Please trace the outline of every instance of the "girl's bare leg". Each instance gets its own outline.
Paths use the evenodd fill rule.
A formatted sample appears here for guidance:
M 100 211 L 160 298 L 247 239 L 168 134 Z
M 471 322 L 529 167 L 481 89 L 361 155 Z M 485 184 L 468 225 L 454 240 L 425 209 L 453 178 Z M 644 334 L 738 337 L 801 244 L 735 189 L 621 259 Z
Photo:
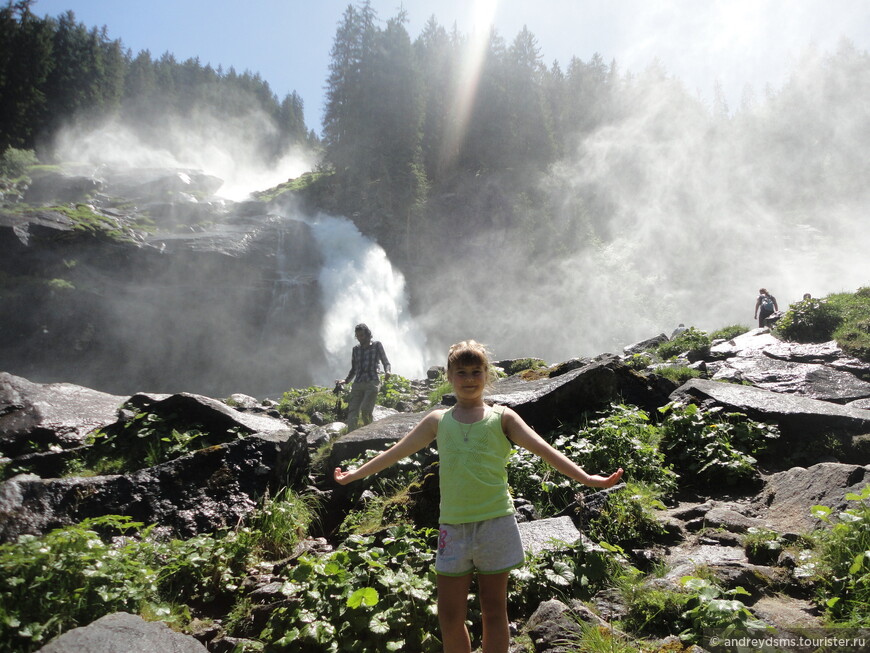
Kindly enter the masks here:
M 437 600 L 438 614 L 444 653 L 471 653 L 471 646 L 469 634 L 465 624 L 467 613 L 467 603 L 472 577 L 471 573 L 464 576 L 456 577 L 437 575 L 437 587 L 438 595 Z
M 509 572 L 494 574 L 479 574 L 478 579 L 480 600 L 483 622 L 483 636 L 482 649 L 483 653 L 507 653 L 509 646 L 509 626 L 507 610 L 507 591 Z

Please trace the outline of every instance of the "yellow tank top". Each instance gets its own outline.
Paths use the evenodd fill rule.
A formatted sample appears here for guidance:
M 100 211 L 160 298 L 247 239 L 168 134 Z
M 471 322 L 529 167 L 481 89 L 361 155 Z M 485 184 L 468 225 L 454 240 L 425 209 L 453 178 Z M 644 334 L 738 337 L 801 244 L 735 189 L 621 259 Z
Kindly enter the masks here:
M 472 424 L 459 423 L 453 416 L 452 408 L 443 414 L 439 423 L 436 440 L 439 454 L 440 510 L 440 524 L 459 524 L 479 521 L 514 514 L 513 503 L 508 490 L 506 466 L 513 447 L 501 428 L 503 406 L 488 407 L 483 419 Z

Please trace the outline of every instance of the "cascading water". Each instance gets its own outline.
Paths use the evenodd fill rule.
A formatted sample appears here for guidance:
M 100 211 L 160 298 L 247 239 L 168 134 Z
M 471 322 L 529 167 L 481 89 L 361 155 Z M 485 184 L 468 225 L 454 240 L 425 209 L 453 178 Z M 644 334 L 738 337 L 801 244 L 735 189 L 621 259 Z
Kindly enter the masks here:
M 350 353 L 356 342 L 354 338 L 354 325 L 363 321 L 369 326 L 375 339 L 383 343 L 394 373 L 410 378 L 422 378 L 427 367 L 425 359 L 426 339 L 421 329 L 409 312 L 403 275 L 392 267 L 383 248 L 363 235 L 352 222 L 344 218 L 321 215 L 308 221 L 324 262 L 319 274 L 319 283 L 323 308 L 322 340 L 327 360 L 329 379 L 317 381 L 322 384 L 345 376 L 350 368 Z
M 279 333 L 291 333 L 293 316 L 304 303 L 306 287 L 314 280 L 312 275 L 301 274 L 296 265 L 292 265 L 288 242 L 289 235 L 286 227 L 287 219 L 281 219 L 278 223 L 276 237 L 275 260 L 275 276 L 272 287 L 272 295 L 268 310 L 261 331 L 261 344 L 266 344 L 270 338 Z

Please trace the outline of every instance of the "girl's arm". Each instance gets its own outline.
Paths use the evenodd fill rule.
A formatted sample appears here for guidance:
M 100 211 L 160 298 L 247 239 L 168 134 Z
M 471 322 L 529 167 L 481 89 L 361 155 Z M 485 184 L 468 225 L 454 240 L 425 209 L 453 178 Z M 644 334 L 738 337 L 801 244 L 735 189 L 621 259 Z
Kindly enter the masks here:
M 605 488 L 611 487 L 619 481 L 623 474 L 622 467 L 609 476 L 590 475 L 563 454 L 554 448 L 530 427 L 524 421 L 515 411 L 506 407 L 503 414 L 502 426 L 505 433 L 513 442 L 539 456 L 557 470 L 570 478 L 590 487 Z
M 382 471 L 400 460 L 417 452 L 430 443 L 435 439 L 440 418 L 443 411 L 433 411 L 425 416 L 414 428 L 388 449 L 371 459 L 355 470 L 344 471 L 338 466 L 334 471 L 334 478 L 337 483 L 344 485 Z

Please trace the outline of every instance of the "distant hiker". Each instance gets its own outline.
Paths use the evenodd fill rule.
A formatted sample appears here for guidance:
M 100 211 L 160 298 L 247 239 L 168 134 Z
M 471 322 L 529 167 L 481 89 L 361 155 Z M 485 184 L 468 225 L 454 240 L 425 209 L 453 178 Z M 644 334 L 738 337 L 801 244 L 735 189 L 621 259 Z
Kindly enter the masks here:
M 347 426 L 349 432 L 357 428 L 361 415 L 363 425 L 370 424 L 373 420 L 373 412 L 379 388 L 378 369 L 379 363 L 383 365 L 385 382 L 389 377 L 391 368 L 381 342 L 372 340 L 372 332 L 365 323 L 355 325 L 355 336 L 359 344 L 353 347 L 351 368 L 345 380 L 336 380 L 337 386 L 353 381 L 348 402 Z
M 673 340 L 677 337 L 683 333 L 688 330 L 684 323 L 680 323 L 677 328 L 675 328 L 670 337 L 671 340 Z
M 514 443 L 537 455 L 568 477 L 590 487 L 607 488 L 616 484 L 623 475 L 622 467 L 608 476 L 590 475 L 543 439 L 512 408 L 484 403 L 483 397 L 493 371 L 485 347 L 472 340 L 452 345 L 447 357 L 447 377 L 453 388 L 457 403 L 451 408 L 431 411 L 409 432 L 390 448 L 350 472 L 335 467 L 334 480 L 343 485 L 379 472 L 436 441 L 439 454 L 440 528 L 435 561 L 437 580 L 437 606 L 444 653 L 471 652 L 470 639 L 466 625 L 469 590 L 476 570 L 483 627 L 483 651 L 490 653 L 507 653 L 509 646 L 509 623 L 507 611 L 507 591 L 510 571 L 524 564 L 524 551 L 508 486 L 506 467 Z
M 778 310 L 778 306 L 776 300 L 765 288 L 760 288 L 755 307 L 755 316 L 758 320 L 758 326 L 762 327 L 766 326 L 766 321 L 772 314 Z

